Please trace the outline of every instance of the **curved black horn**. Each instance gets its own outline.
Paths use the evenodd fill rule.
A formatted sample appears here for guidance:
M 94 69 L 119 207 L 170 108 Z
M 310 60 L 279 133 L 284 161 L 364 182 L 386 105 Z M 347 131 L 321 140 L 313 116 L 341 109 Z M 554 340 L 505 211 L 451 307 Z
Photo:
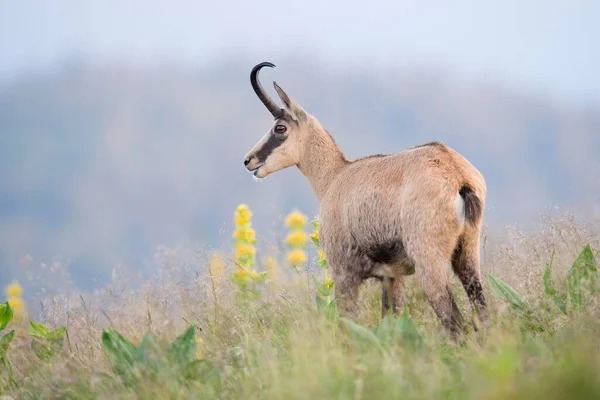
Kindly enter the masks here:
M 253 88 L 258 97 L 274 117 L 277 118 L 281 115 L 281 109 L 271 98 L 263 88 L 258 79 L 258 74 L 261 68 L 265 67 L 265 66 L 273 68 L 275 65 L 269 62 L 263 62 L 256 65 L 252 70 L 250 76 L 250 80 Z

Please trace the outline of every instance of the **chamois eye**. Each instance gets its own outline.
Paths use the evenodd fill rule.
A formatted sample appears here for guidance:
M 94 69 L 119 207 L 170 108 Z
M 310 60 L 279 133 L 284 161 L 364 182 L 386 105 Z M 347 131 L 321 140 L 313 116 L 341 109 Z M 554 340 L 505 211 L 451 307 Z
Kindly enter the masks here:
M 274 128 L 275 133 L 280 134 L 282 134 L 286 132 L 287 128 L 285 125 L 276 125 L 275 130 Z

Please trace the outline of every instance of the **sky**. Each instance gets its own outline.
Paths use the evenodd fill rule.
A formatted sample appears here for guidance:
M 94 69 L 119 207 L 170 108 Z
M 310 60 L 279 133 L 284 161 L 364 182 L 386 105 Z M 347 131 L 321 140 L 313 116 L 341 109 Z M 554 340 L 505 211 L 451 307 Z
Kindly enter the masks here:
M 93 2 L 55 0 L 51 2 L 0 0 L 0 81 L 9 81 L 27 72 L 51 71 L 67 60 L 79 58 L 93 64 L 121 62 L 144 66 L 156 66 L 172 64 L 209 65 L 220 58 L 241 53 L 249 54 L 258 61 L 275 60 L 283 53 L 312 55 L 322 60 L 333 70 L 353 68 L 396 68 L 446 71 L 455 78 L 492 81 L 544 96 L 549 100 L 576 105 L 600 105 L 600 47 L 596 41 L 600 36 L 600 2 L 594 0 L 546 1 L 412 1 L 290 0 L 223 1 L 211 2 L 173 0 L 169 1 L 106 0 Z
M 258 232 L 270 230 L 276 213 L 291 205 L 310 211 L 316 204 L 307 182 L 295 171 L 286 171 L 256 185 L 242 165 L 241 158 L 267 129 L 270 117 L 250 89 L 248 74 L 252 64 L 269 60 L 279 67 L 263 73 L 264 84 L 275 78 L 330 127 L 351 159 L 373 152 L 419 144 L 425 138 L 448 141 L 477 161 L 489 182 L 489 217 L 515 220 L 545 205 L 598 196 L 600 101 L 600 0 L 544 1 L 437 1 L 269 0 L 243 1 L 139 0 L 69 1 L 0 0 L 0 192 L 11 208 L 0 209 L 0 264 L 0 283 L 13 275 L 17 257 L 26 252 L 45 258 L 56 252 L 79 258 L 79 276 L 87 280 L 94 261 L 87 254 L 144 251 L 159 244 L 177 243 L 183 235 L 195 241 L 217 237 L 230 241 L 231 212 L 239 200 L 250 203 L 255 212 Z M 217 186 L 230 196 L 205 196 L 204 188 Z M 70 75 L 79 64 L 100 68 Z M 364 130 L 377 129 L 379 133 L 365 139 Z M 222 165 L 215 176 L 209 166 Z M 230 108 L 238 110 L 233 119 Z

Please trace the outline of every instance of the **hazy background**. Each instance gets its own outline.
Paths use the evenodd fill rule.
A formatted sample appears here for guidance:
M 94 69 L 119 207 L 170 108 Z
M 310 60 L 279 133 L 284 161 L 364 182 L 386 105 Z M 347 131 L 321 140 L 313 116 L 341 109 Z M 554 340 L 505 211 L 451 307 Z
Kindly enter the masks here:
M 140 271 L 150 269 L 156 246 L 186 244 L 222 247 L 230 242 L 234 207 L 244 201 L 253 209 L 256 231 L 269 239 L 281 227 L 280 217 L 295 207 L 312 217 L 318 206 L 306 180 L 295 168 L 280 172 L 257 183 L 242 165 L 244 155 L 266 131 L 273 120 L 251 90 L 249 69 L 261 60 L 277 64 L 260 75 L 271 94 L 274 79 L 308 111 L 318 117 L 350 159 L 373 153 L 391 153 L 432 140 L 442 140 L 469 158 L 486 176 L 489 190 L 486 224 L 492 228 L 511 223 L 530 224 L 542 208 L 559 205 L 586 215 L 599 215 L 600 193 L 600 3 L 596 1 L 505 1 L 501 2 L 453 1 L 220 1 L 59 1 L 45 2 L 0 0 L 0 284 L 24 277 L 32 264 L 66 262 L 77 287 L 87 291 L 109 278 L 112 266 L 120 262 Z

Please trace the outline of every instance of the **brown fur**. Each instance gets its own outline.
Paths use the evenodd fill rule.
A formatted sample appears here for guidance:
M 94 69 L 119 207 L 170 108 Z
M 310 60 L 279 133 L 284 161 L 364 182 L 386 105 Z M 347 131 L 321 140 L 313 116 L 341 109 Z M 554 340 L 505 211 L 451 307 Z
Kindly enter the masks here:
M 259 167 L 257 176 L 264 177 L 277 170 L 296 165 L 309 181 L 320 202 L 320 240 L 331 268 L 336 290 L 336 300 L 342 314 L 353 316 L 356 309 L 360 284 L 366 279 L 374 277 L 383 281 L 382 315 L 390 308 L 397 314 L 402 307 L 403 276 L 415 274 L 430 303 L 446 329 L 455 337 L 463 325 L 463 318 L 453 298 L 449 285 L 449 272 L 454 271 L 463 283 L 475 314 L 473 322 L 487 324 L 488 314 L 480 279 L 479 240 L 487 187 L 483 176 L 469 161 L 443 143 L 433 142 L 388 155 L 369 156 L 353 161 L 347 160 L 331 136 L 314 117 L 308 114 L 277 86 L 277 91 L 285 105 L 285 112 L 296 117 L 296 122 L 288 125 L 287 140 Z M 246 155 L 248 169 L 254 170 L 258 164 L 255 156 L 273 132 L 271 131 Z M 275 119 L 274 126 L 282 120 Z

